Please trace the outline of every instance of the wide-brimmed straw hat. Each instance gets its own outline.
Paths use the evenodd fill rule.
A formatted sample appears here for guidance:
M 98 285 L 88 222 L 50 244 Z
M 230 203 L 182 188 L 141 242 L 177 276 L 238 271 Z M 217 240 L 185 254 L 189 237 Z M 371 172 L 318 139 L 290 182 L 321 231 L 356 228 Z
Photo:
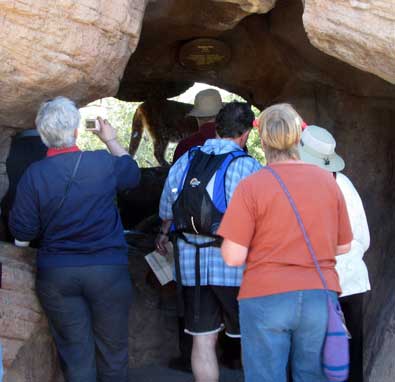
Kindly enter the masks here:
M 195 117 L 212 117 L 217 115 L 223 105 L 220 93 L 215 89 L 207 89 L 203 90 L 196 94 L 193 108 L 187 115 Z
M 344 160 L 335 152 L 336 142 L 333 136 L 325 129 L 314 125 L 310 125 L 303 131 L 299 145 L 299 152 L 302 161 L 317 165 L 323 169 L 332 172 L 337 172 L 343 170 L 345 166 Z

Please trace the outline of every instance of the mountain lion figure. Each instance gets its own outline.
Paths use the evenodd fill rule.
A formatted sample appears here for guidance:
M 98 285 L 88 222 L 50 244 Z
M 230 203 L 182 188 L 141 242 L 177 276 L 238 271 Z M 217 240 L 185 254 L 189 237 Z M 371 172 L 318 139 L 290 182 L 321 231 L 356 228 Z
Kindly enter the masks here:
M 198 124 L 195 118 L 185 115 L 192 109 L 193 105 L 169 100 L 156 100 L 144 101 L 136 110 L 133 120 L 129 152 L 133 158 L 137 151 L 145 128 L 153 139 L 154 155 L 160 166 L 167 166 L 168 164 L 164 158 L 166 149 L 170 142 L 178 142 L 182 139 L 198 131 Z

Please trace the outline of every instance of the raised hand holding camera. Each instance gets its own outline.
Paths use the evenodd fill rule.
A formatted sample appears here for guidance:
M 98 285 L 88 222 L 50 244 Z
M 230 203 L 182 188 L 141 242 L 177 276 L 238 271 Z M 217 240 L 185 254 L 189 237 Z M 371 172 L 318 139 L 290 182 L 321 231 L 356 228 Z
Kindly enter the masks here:
M 110 141 L 116 140 L 117 136 L 117 135 L 115 128 L 105 119 L 104 121 L 101 117 L 98 117 L 97 120 L 99 129 L 92 132 L 96 135 L 97 135 L 102 142 L 106 143 Z
M 99 116 L 96 121 L 99 127 L 97 130 L 92 130 L 92 134 L 93 133 L 98 136 L 101 141 L 106 144 L 109 150 L 113 155 L 118 156 L 129 155 L 127 151 L 118 143 L 117 138 L 117 134 L 116 130 L 106 119 L 104 120 Z

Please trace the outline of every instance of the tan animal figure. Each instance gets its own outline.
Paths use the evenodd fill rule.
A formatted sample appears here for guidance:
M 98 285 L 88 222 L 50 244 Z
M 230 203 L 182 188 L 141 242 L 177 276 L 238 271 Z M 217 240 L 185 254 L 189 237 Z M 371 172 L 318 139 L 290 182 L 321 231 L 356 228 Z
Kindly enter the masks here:
M 129 149 L 129 153 L 133 157 L 137 151 L 141 140 L 144 128 L 148 131 L 153 141 L 154 151 L 154 155 L 160 165 L 163 166 L 168 165 L 164 157 L 169 142 L 178 142 L 182 139 L 198 131 L 198 125 L 195 118 L 186 116 L 187 113 L 192 109 L 193 105 L 169 100 L 150 100 L 142 103 L 136 110 L 134 115 Z

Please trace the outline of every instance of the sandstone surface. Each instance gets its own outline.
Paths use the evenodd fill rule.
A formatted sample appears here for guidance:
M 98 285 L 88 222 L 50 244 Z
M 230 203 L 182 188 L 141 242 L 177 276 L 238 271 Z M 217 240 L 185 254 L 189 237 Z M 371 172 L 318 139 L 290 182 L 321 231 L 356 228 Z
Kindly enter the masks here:
M 277 0 L 214 0 L 214 1 L 231 3 L 238 4 L 242 10 L 243 10 L 250 13 L 266 13 L 268 12 L 274 7 Z
M 4 196 L 8 189 L 8 178 L 6 172 L 6 160 L 8 156 L 9 152 L 9 148 L 11 143 L 11 136 L 15 134 L 15 130 L 10 128 L 2 128 L 0 125 L 0 201 Z
M 0 341 L 3 345 L 5 374 L 4 382 L 58 382 L 62 381 L 59 370 L 56 353 L 47 325 L 47 321 L 34 292 L 35 265 L 35 251 L 31 249 L 22 249 L 0 242 L 0 260 L 3 268 L 2 287 L 0 291 Z
M 99 98 L 116 94 L 125 67 L 138 42 L 146 0 L 83 0 L 79 1 L 67 0 L 52 1 L 48 0 L 18 0 L 14 1 L 0 0 L 0 7 L 0 82 L 0 126 L 10 126 L 18 128 L 32 127 L 36 110 L 41 101 L 59 95 L 68 96 L 81 105 Z
M 305 0 L 305 8 L 303 18 L 304 25 L 310 41 L 314 46 L 327 54 L 335 57 L 353 66 L 376 75 L 395 85 L 395 0 Z

